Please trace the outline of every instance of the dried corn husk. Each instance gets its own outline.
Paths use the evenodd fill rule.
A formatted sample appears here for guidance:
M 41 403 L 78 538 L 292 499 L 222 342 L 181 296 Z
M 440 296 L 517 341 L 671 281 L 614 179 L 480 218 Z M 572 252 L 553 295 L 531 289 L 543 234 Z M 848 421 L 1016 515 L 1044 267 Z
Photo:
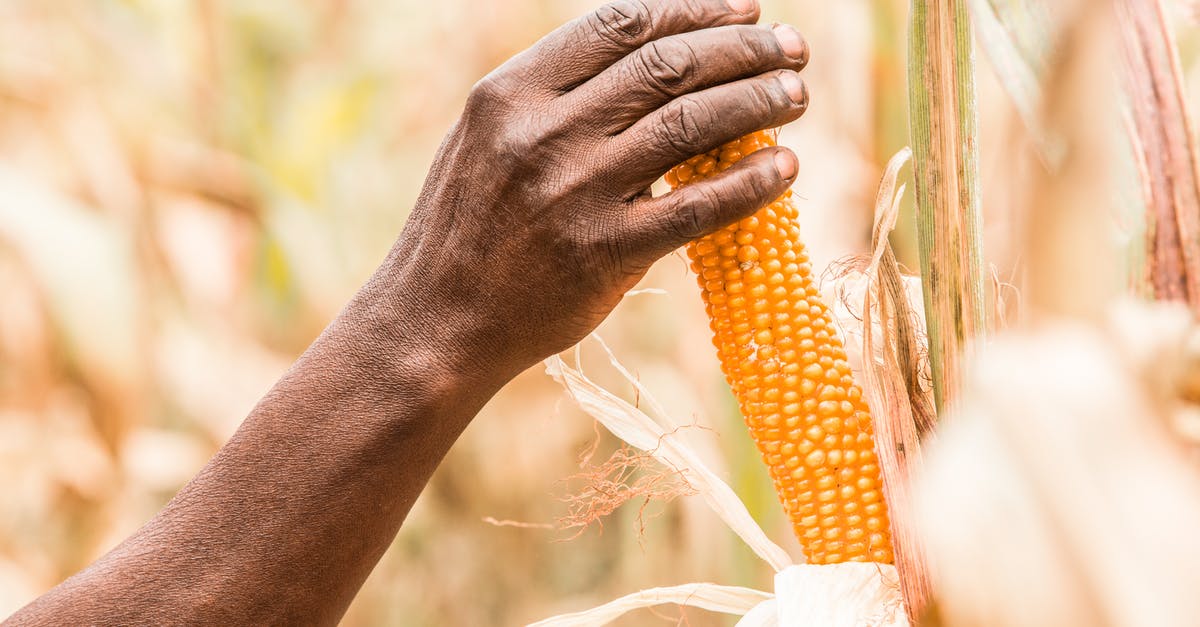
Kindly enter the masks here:
M 797 566 L 779 573 L 775 580 L 779 624 L 786 627 L 797 626 L 856 627 L 863 625 L 874 627 L 906 627 L 909 623 L 904 611 L 896 569 L 890 566 L 870 563 L 844 563 L 825 566 Z
M 891 516 L 896 563 L 906 606 L 911 614 L 919 616 L 925 612 L 931 593 L 928 566 L 918 533 L 913 524 L 911 477 L 921 471 L 923 461 L 922 446 L 924 437 L 932 433 L 936 422 L 932 399 L 919 383 L 925 374 L 916 355 L 927 350 L 923 334 L 915 330 L 919 323 L 912 320 L 912 308 L 888 236 L 895 227 L 904 186 L 897 187 L 898 172 L 911 156 L 906 148 L 893 158 L 887 170 L 878 195 L 873 234 L 873 254 L 865 275 L 873 282 L 863 294 L 863 327 L 872 331 L 864 334 L 864 353 L 873 356 L 878 353 L 883 359 L 873 360 L 865 371 L 864 386 L 871 409 L 876 436 L 876 451 L 884 478 L 884 491 Z M 875 343 L 875 329 L 879 329 L 883 342 Z
M 778 571 L 792 564 L 792 560 L 784 550 L 768 539 L 731 488 L 718 477 L 678 437 L 638 408 L 607 391 L 586 377 L 579 366 L 571 368 L 557 355 L 545 361 L 547 373 L 564 386 L 573 400 L 617 437 L 631 446 L 647 452 L 680 475 L 747 544 L 758 555 Z M 641 398 L 649 407 L 658 407 L 657 403 L 623 367 L 619 371 L 640 388 Z
M 586 412 L 627 444 L 645 451 L 677 472 L 761 558 L 777 570 L 774 593 L 707 583 L 700 583 L 639 591 L 590 610 L 555 617 L 533 624 L 539 627 L 579 627 L 603 625 L 631 611 L 669 603 L 744 616 L 738 625 L 749 626 L 783 625 L 789 627 L 888 627 L 908 624 L 894 566 L 881 564 L 794 565 L 785 551 L 771 541 L 752 518 L 733 490 L 705 465 L 670 428 L 674 423 L 648 389 L 625 369 L 605 345 L 612 366 L 638 390 L 640 403 L 656 414 L 657 420 L 633 405 L 602 388 L 583 374 L 578 358 L 573 368 L 558 356 L 545 360 L 547 371 Z
M 892 525 L 893 544 L 907 607 L 913 615 L 921 615 L 930 595 L 927 568 L 912 522 L 909 479 L 921 466 L 921 439 L 932 431 L 936 423 L 926 361 L 921 358 L 928 350 L 924 328 L 923 301 L 920 277 L 902 276 L 888 237 L 896 223 L 905 187 L 897 183 L 900 171 L 912 156 L 906 147 L 892 158 L 882 178 L 876 205 L 872 255 L 846 271 L 826 289 L 826 296 L 843 337 L 856 380 L 861 382 L 874 424 L 876 443 Z
M 752 589 L 704 583 L 696 583 L 670 587 L 649 589 L 633 593 L 591 610 L 559 616 L 534 623 L 528 627 L 584 627 L 606 624 L 633 610 L 666 604 L 685 605 L 728 614 L 743 615 L 774 598 L 771 594 Z

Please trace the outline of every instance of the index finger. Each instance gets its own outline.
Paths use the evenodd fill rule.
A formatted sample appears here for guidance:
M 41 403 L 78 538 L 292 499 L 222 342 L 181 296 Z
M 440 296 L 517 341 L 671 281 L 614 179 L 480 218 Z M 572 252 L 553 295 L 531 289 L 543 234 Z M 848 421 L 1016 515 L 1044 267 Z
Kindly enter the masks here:
M 758 0 L 615 0 L 593 12 L 565 25 L 544 38 L 528 50 L 509 61 L 501 70 L 554 92 L 568 91 L 590 79 L 647 43 L 665 37 L 716 26 L 755 23 L 759 16 Z

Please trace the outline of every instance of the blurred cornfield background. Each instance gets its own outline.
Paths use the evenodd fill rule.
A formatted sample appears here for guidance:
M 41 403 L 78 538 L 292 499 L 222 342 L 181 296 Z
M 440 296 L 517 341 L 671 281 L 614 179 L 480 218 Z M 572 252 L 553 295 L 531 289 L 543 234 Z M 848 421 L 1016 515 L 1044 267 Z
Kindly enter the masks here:
M 384 255 L 408 214 L 438 144 L 474 81 L 551 29 L 599 4 L 592 0 L 309 0 L 0 0 L 0 494 L 0 616 L 5 616 L 105 552 L 155 513 L 211 456 L 270 385 L 331 319 Z M 711 581 L 769 589 L 772 573 L 701 504 L 684 498 L 643 508 L 637 500 L 587 531 L 557 528 L 583 457 L 597 444 L 596 463 L 615 449 L 538 368 L 518 378 L 487 407 L 452 452 L 346 617 L 345 625 L 511 625 L 597 604 L 634 590 L 681 581 Z M 810 40 L 814 60 L 805 74 L 814 100 L 807 116 L 782 135 L 802 158 L 797 192 L 816 268 L 867 250 L 875 187 L 888 158 L 907 143 L 905 0 L 762 0 L 764 20 L 795 23 Z M 675 414 L 695 420 L 687 435 L 715 469 L 727 477 L 774 540 L 793 543 L 776 498 L 719 373 L 702 308 L 683 259 L 667 258 L 642 285 L 664 291 L 630 296 L 599 332 Z M 988 258 L 1001 281 L 1020 271 L 1004 180 L 998 178 L 1016 117 L 981 54 L 980 76 L 982 175 Z M 1178 2 L 1176 19 L 1189 91 L 1200 89 L 1194 5 Z M 912 225 L 902 225 L 894 241 L 905 265 L 916 267 Z M 672 610 L 662 623 L 733 624 L 731 619 Z M 645 624 L 643 613 L 619 624 Z

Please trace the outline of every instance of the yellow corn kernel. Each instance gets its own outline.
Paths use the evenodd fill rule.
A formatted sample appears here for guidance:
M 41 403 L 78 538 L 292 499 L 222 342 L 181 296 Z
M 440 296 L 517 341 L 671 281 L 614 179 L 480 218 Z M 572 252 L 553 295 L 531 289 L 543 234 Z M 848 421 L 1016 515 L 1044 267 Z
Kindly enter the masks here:
M 798 212 L 790 191 L 754 216 L 690 244 L 688 251 L 694 267 L 702 270 L 699 281 L 713 329 L 739 329 L 737 334 L 723 333 L 714 338 L 725 376 L 738 400 L 743 417 L 770 472 L 781 501 L 811 564 L 850 561 L 893 562 L 889 520 L 879 492 L 881 482 L 875 454 L 871 420 L 860 389 L 853 383 L 842 342 L 836 334 L 828 308 L 819 298 L 805 246 L 799 241 Z M 678 165 L 666 178 L 675 188 L 721 173 L 745 155 L 775 144 L 773 136 L 764 130 Z M 725 268 L 729 271 L 708 272 L 708 268 Z

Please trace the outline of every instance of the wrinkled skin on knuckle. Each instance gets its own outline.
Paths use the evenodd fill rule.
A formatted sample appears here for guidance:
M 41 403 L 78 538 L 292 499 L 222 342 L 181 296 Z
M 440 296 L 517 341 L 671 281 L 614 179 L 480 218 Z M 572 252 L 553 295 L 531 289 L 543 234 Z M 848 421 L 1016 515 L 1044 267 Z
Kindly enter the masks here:
M 720 20 L 721 15 L 726 13 L 726 9 L 723 3 L 710 0 L 672 0 L 681 4 L 684 9 L 683 13 L 688 15 L 697 16 L 705 23 L 711 24 Z
M 497 135 L 493 142 L 492 153 L 493 165 L 498 171 L 511 174 L 523 174 L 534 168 L 541 151 L 541 139 L 533 124 L 527 121 L 511 122 L 501 131 Z
M 664 111 L 662 124 L 656 126 L 659 143 L 668 147 L 681 154 L 694 155 L 702 151 L 708 134 L 712 130 L 714 117 L 709 105 L 699 98 L 687 96 L 670 103 Z
M 558 192 L 569 192 L 573 188 L 568 184 L 579 178 L 579 170 L 588 166 L 575 160 L 581 151 L 572 148 L 573 142 L 578 143 L 572 130 L 548 119 L 540 111 L 509 113 L 500 123 L 499 127 L 489 135 L 489 143 L 481 164 L 488 176 L 502 179 L 506 185 L 526 193 L 538 192 L 526 200 L 534 203 L 552 200 Z
M 696 62 L 695 52 L 685 41 L 659 40 L 642 47 L 638 53 L 639 66 L 644 77 L 643 82 L 656 91 L 666 94 L 673 94 L 679 87 L 687 82 L 695 70 Z
M 613 212 L 601 220 L 591 221 L 579 228 L 578 251 L 591 280 L 599 279 L 604 283 L 623 283 L 631 278 L 634 282 L 644 274 L 648 267 L 637 255 L 633 245 L 626 233 L 630 232 L 630 227 L 625 218 Z
M 737 198 L 743 200 L 739 204 L 749 207 L 756 207 L 772 201 L 770 183 L 761 176 L 756 174 L 741 177 L 736 181 L 735 193 Z
M 619 46 L 627 46 L 638 43 L 650 30 L 652 17 L 650 9 L 643 0 L 617 0 L 601 7 L 587 17 L 592 29 L 600 39 Z
M 672 235 L 682 240 L 690 241 L 707 235 L 714 223 L 719 204 L 719 200 L 710 187 L 696 188 L 676 207 L 669 223 Z
M 494 72 L 475 83 L 469 91 L 464 111 L 467 116 L 486 116 L 493 115 L 507 108 L 512 97 L 508 89 L 505 85 L 505 80 L 498 72 Z

